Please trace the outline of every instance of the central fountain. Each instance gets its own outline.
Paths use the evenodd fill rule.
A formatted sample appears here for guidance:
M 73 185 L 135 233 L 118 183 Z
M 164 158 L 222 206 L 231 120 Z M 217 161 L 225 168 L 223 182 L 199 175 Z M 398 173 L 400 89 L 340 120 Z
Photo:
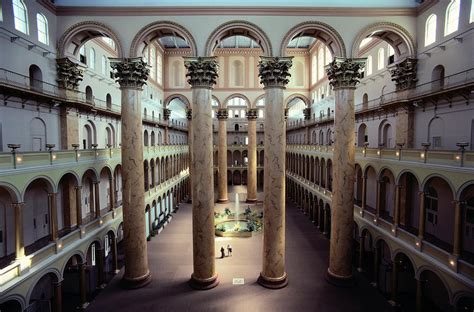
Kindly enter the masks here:
M 227 206 L 222 213 L 215 212 L 215 232 L 216 236 L 227 237 L 252 237 L 252 232 L 256 232 L 261 230 L 263 223 L 263 212 L 260 208 L 258 212 L 255 205 L 253 212 L 249 205 L 242 214 L 240 210 L 240 205 L 239 194 L 235 192 L 235 198 L 234 207 L 232 210 Z

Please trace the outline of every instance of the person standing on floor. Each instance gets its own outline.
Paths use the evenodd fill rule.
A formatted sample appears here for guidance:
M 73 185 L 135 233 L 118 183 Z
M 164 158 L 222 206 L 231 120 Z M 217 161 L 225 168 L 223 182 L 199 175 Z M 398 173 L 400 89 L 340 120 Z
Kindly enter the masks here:
M 223 246 L 222 245 L 220 250 L 221 252 L 221 258 L 224 258 L 225 256 L 225 250 Z
M 228 256 L 232 256 L 232 247 L 229 243 L 227 246 Z

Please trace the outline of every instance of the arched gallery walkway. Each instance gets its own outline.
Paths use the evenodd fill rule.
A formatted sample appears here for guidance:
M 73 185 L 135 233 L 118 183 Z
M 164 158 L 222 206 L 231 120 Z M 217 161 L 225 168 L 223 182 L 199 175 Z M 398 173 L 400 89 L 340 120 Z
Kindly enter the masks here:
M 286 217 L 286 265 L 290 286 L 276 291 L 263 288 L 257 284 L 257 278 L 261 268 L 262 254 L 262 233 L 250 239 L 226 240 L 216 239 L 216 256 L 221 253 L 217 250 L 231 242 L 234 256 L 215 260 L 220 283 L 216 288 L 204 292 L 192 290 L 187 283 L 192 271 L 192 225 L 191 204 L 181 204 L 179 211 L 173 215 L 173 220 L 159 236 L 148 243 L 148 254 L 153 280 L 148 286 L 135 291 L 124 291 L 118 286 L 122 271 L 91 304 L 88 311 L 126 311 L 128 304 L 134 301 L 134 309 L 138 311 L 256 311 L 308 311 L 308 306 L 316 309 L 320 306 L 331 307 L 330 311 L 347 311 L 348 306 L 353 311 L 375 311 L 379 312 L 390 311 L 390 307 L 384 297 L 364 279 L 358 280 L 358 287 L 350 288 L 338 288 L 327 283 L 324 278 L 326 273 L 329 249 L 329 241 L 307 218 L 293 203 L 287 202 Z M 245 285 L 232 285 L 233 278 L 244 278 Z

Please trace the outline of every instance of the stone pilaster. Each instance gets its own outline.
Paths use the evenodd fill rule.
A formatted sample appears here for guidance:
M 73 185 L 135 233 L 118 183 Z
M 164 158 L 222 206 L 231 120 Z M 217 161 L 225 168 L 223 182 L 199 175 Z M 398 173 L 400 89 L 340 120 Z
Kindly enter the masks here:
M 247 202 L 255 202 L 257 199 L 257 140 L 256 121 L 258 117 L 258 111 L 256 108 L 252 108 L 247 111 L 248 127 L 248 164 L 247 187 Z
M 144 191 L 143 140 L 141 98 L 142 88 L 148 78 L 149 70 L 145 62 L 140 58 L 111 59 L 111 66 L 115 71 L 115 77 L 120 86 L 121 91 L 122 143 L 122 148 L 123 220 L 125 263 L 125 272 L 122 279 L 122 285 L 127 288 L 138 288 L 147 285 L 151 280 L 151 275 L 148 266 L 144 210 L 145 206 Z
M 188 82 L 192 88 L 192 101 L 193 105 L 191 127 L 200 131 L 192 131 L 192 161 L 191 165 L 193 177 L 192 183 L 193 231 L 193 271 L 190 282 L 190 286 L 196 289 L 209 289 L 218 285 L 218 280 L 215 268 L 214 215 L 214 198 L 213 155 L 211 103 L 213 86 L 216 82 L 218 67 L 216 57 L 186 57 L 184 64 L 187 69 Z
M 265 147 L 264 178 L 264 231 L 263 254 L 263 266 L 258 281 L 263 286 L 269 288 L 281 288 L 286 286 L 288 282 L 285 266 L 285 166 L 286 130 L 284 96 L 284 90 L 289 81 L 288 77 L 292 62 L 292 57 L 261 57 L 259 64 L 259 76 L 264 87 L 265 93 L 265 137 L 264 141 Z
M 355 125 L 354 96 L 355 87 L 360 78 L 360 71 L 365 65 L 365 59 L 348 59 L 336 57 L 326 68 L 328 78 L 335 92 L 335 118 L 334 123 L 335 135 L 333 165 L 333 175 L 332 188 L 333 188 L 330 250 L 329 267 L 327 273 L 327 278 L 330 283 L 337 285 L 352 285 L 353 281 L 352 267 L 353 223 L 353 216 L 354 168 L 355 149 L 354 145 L 355 139 L 354 129 Z
M 218 125 L 218 137 L 219 141 L 218 148 L 218 197 L 217 201 L 221 203 L 229 202 L 228 201 L 227 172 L 227 128 L 226 121 L 228 117 L 228 111 L 226 108 L 222 108 L 217 111 Z
M 15 218 L 14 217 L 15 227 L 15 249 L 16 259 L 19 259 L 25 256 L 24 240 L 23 235 L 23 213 L 24 203 L 13 203 L 12 206 L 14 210 L 14 214 Z
M 413 58 L 406 58 L 399 63 L 394 64 L 389 67 L 392 79 L 391 80 L 395 82 L 396 87 L 396 91 L 400 91 L 410 89 L 415 87 L 418 80 L 417 78 L 417 59 Z
M 83 73 L 84 69 L 80 64 L 73 61 L 66 57 L 67 58 L 56 59 L 57 67 L 57 81 L 60 88 L 72 90 L 77 90 L 80 83 L 83 79 Z

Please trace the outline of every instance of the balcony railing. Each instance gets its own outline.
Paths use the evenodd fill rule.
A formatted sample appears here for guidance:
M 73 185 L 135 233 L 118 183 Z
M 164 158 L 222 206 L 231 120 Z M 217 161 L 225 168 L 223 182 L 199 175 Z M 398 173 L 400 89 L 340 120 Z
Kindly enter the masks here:
M 121 148 L 111 148 L 109 149 L 75 150 L 44 151 L 40 152 L 23 152 L 17 149 L 14 154 L 13 152 L 0 153 L 0 171 L 21 168 L 38 167 L 59 164 L 83 162 L 88 162 L 100 159 L 100 160 L 113 158 L 116 157 L 121 158 Z M 188 145 L 162 145 L 158 146 L 144 147 L 144 157 L 145 159 L 157 156 L 156 153 L 161 153 L 164 155 L 170 155 L 177 152 L 188 152 Z
M 474 168 L 474 151 L 449 150 L 409 149 L 370 148 L 356 147 L 355 150 L 356 154 L 356 158 L 373 158 L 385 160 L 394 160 L 410 162 L 461 167 Z M 287 150 L 289 152 L 316 152 L 332 154 L 334 149 L 332 146 L 302 145 L 288 145 Z
M 430 95 L 444 92 L 466 86 L 469 84 L 474 83 L 474 67 L 461 72 L 439 79 L 420 84 L 417 84 L 415 88 L 407 90 L 407 92 L 399 92 L 395 91 L 385 94 L 380 97 L 371 100 L 365 103 L 360 103 L 355 106 L 355 112 L 360 113 L 384 107 L 385 106 L 399 102 L 414 101 Z M 288 122 L 287 129 L 294 129 L 306 126 L 311 126 L 323 122 L 328 122 L 334 119 L 334 115 L 328 115 L 305 121 L 304 119 L 293 120 Z

